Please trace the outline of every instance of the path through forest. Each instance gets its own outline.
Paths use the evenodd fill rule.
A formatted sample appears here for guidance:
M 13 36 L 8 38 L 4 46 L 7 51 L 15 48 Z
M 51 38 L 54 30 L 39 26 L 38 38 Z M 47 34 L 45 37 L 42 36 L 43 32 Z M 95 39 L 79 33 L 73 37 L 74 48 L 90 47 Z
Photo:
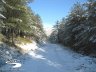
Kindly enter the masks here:
M 30 51 L 26 57 L 24 63 L 20 63 L 23 65 L 21 67 L 17 69 L 13 69 L 12 72 L 96 72 L 96 59 L 94 58 L 92 58 L 85 56 L 75 53 L 66 47 L 60 46 L 62 45 L 54 44 L 47 43 L 43 45 L 39 47 L 38 47 L 36 51 Z

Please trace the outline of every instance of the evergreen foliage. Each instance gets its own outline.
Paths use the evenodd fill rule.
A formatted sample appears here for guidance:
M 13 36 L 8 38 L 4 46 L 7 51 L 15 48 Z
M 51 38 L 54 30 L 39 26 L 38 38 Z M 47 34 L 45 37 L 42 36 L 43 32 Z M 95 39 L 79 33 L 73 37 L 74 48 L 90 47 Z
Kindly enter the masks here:
M 37 39 L 38 38 L 36 37 L 40 38 L 38 40 L 42 37 L 43 39 L 45 36 L 45 34 L 43 28 L 42 22 L 40 16 L 34 13 L 33 12 L 29 6 L 28 5 L 29 3 L 33 1 L 34 0 L 1 0 L 0 3 L 0 16 L 1 18 L 2 16 L 2 21 L 0 17 L 0 21 L 1 32 L 4 36 L 5 35 L 9 42 L 11 39 L 11 41 L 14 45 L 14 41 L 16 37 L 21 36 L 19 37 L 24 37 L 24 36 L 28 38 L 31 38 L 32 40 L 33 37 Z M 36 33 L 40 34 L 41 35 L 37 35 Z M 38 33 L 37 31 L 38 29 Z M 36 36 L 36 35 L 38 36 L 37 37 Z M 1 25 L 2 24 L 4 25 Z
M 56 35 L 60 35 L 57 37 L 59 37 L 57 42 L 60 43 L 64 44 L 64 45 L 68 46 L 74 50 L 79 52 L 83 52 L 87 54 L 92 53 L 96 53 L 96 0 L 87 0 L 89 1 L 83 4 L 78 3 L 74 4 L 74 5 L 71 10 L 69 14 L 66 18 L 62 18 L 62 19 L 59 23 L 59 28 L 55 29 L 50 37 L 52 41 L 52 39 L 54 40 L 54 38 L 51 37 L 53 36 L 53 37 Z M 57 29 L 58 31 L 54 36 L 54 33 Z

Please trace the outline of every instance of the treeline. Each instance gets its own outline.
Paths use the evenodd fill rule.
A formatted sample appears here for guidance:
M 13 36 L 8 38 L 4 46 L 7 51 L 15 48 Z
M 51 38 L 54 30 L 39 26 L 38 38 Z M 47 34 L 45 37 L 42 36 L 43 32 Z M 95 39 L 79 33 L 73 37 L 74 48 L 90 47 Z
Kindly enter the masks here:
M 76 51 L 86 53 L 86 54 L 95 53 L 96 55 L 96 0 L 88 0 L 86 3 L 82 4 L 78 3 L 74 4 L 74 5 L 71 10 L 68 16 L 64 18 L 62 18 L 62 20 L 56 22 L 56 25 L 54 26 L 54 30 L 50 37 L 50 41 L 53 42 L 62 43 L 62 44 L 67 46 L 71 48 Z
M 20 37 L 26 37 L 30 39 L 31 38 L 32 40 L 32 38 L 36 40 L 36 41 L 40 41 L 46 36 L 44 31 L 43 28 L 42 21 L 39 15 L 34 13 L 28 5 L 30 2 L 33 2 L 33 0 L 0 0 L 0 33 L 4 35 L 8 40 L 8 41 L 12 40 L 11 41 L 13 44 L 15 40 L 15 38 L 19 36 Z

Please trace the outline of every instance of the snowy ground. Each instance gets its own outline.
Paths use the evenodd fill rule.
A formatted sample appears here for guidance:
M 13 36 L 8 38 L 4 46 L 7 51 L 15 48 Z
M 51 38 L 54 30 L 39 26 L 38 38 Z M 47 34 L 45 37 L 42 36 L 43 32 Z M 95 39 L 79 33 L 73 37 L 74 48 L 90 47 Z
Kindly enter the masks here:
M 20 46 L 21 53 L 23 54 L 27 53 L 32 50 L 32 51 L 36 51 L 34 50 L 38 48 L 36 42 L 34 40 L 32 43 L 24 44 L 16 44 L 19 48 Z
M 52 44 L 48 43 L 46 44 L 45 44 L 39 47 L 39 49 L 38 47 L 36 51 L 29 51 L 26 57 L 24 62 L 21 61 L 22 66 L 21 67 L 17 69 L 17 68 L 10 71 L 9 72 L 96 72 L 96 59 L 94 58 L 95 59 L 85 56 L 83 56 L 79 54 L 75 53 L 67 48 L 57 44 Z M 4 72 L 8 72 L 9 71 L 2 71 Z M 5 65 L 4 69 L 6 67 Z M 7 68 L 6 70 L 8 70 Z M 8 68 L 8 65 L 7 66 Z

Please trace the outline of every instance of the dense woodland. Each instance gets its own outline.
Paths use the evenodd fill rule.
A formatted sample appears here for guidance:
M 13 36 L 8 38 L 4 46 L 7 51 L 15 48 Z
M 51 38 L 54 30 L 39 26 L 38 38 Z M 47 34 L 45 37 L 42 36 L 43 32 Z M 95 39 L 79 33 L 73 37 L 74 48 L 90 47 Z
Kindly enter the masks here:
M 29 39 L 33 39 L 38 42 L 42 41 L 46 36 L 44 31 L 43 28 L 42 21 L 39 15 L 34 13 L 30 7 L 29 8 L 28 4 L 34 1 L 32 0 L 0 0 L 0 37 L 1 35 L 0 39 L 1 37 L 0 41 L 1 40 L 5 42 L 9 42 L 13 44 L 14 44 L 17 38 L 18 41 L 18 37 L 22 39 L 23 38 Z
M 74 50 L 78 52 L 89 54 L 92 53 L 96 54 L 96 0 L 88 0 L 86 3 L 82 4 L 81 4 L 78 2 L 75 4 L 74 5 L 71 9 L 71 12 L 70 10 L 69 15 L 64 18 L 63 18 L 59 21 L 57 21 L 55 27 L 54 25 L 54 30 L 50 37 L 51 42 L 55 42 L 60 43 L 69 47 Z

